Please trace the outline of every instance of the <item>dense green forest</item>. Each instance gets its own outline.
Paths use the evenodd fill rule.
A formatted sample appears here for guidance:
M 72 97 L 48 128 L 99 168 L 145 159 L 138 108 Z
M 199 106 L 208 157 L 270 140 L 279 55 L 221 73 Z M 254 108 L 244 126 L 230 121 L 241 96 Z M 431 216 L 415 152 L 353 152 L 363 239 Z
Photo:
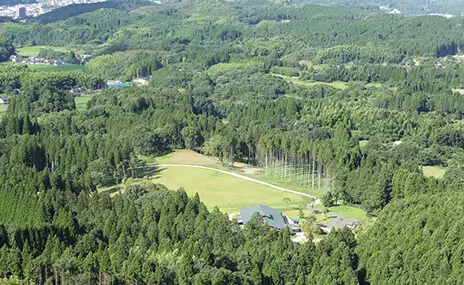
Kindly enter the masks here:
M 322 4 L 341 5 L 368 6 L 376 7 L 383 6 L 389 8 L 390 10 L 397 9 L 404 13 L 417 14 L 424 15 L 422 14 L 438 13 L 445 14 L 462 15 L 464 11 L 463 5 L 464 3 L 462 0 L 439 0 L 431 1 L 409 0 L 404 0 L 400 1 L 396 0 L 383 0 L 379 1 L 365 0 L 302 0 L 303 3 Z
M 71 51 L 66 54 L 45 48 L 39 51 L 42 58 L 69 57 L 68 62 L 81 53 L 93 57 L 80 72 L 42 72 L 17 62 L 0 64 L 0 93 L 10 98 L 8 110 L 0 120 L 0 277 L 13 284 L 238 284 L 458 284 L 464 277 L 460 236 L 464 220 L 459 218 L 464 184 L 464 69 L 461 57 L 464 40 L 462 18 L 418 17 L 385 14 L 375 9 L 259 2 L 186 1 L 174 4 L 141 6 L 137 3 L 124 9 L 109 8 L 56 12 L 43 16 L 44 21 L 0 24 L 0 61 L 5 61 L 21 47 L 39 45 L 66 47 Z M 324 205 L 344 204 L 359 207 L 376 219 L 371 226 L 355 234 L 348 230 L 333 231 L 320 242 L 292 243 L 289 231 L 270 231 L 257 216 L 243 228 L 216 209 L 207 209 L 198 195 L 189 198 L 184 191 L 146 182 L 131 184 L 143 162 L 141 156 L 155 157 L 176 149 L 189 149 L 219 158 L 226 167 L 237 161 L 262 168 L 266 177 L 285 177 L 304 188 L 321 191 Z M 127 81 L 140 77 L 152 77 L 148 85 L 123 88 L 105 88 L 107 79 Z M 76 110 L 74 88 L 84 88 L 91 99 L 84 110 Z M 424 175 L 422 167 L 438 167 L 446 169 L 443 179 Z M 123 183 L 125 192 L 114 196 L 97 189 Z

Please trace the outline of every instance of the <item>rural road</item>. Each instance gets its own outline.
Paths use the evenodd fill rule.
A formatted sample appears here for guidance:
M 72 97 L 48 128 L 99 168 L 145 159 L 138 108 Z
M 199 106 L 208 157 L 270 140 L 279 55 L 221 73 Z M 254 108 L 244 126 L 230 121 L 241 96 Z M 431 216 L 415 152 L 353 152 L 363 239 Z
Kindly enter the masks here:
M 314 205 L 322 202 L 314 196 L 296 191 L 278 186 L 256 179 L 243 175 L 232 172 L 204 166 L 185 164 L 155 164 L 157 165 L 145 166 L 146 168 L 151 167 L 184 167 L 197 168 L 209 170 L 218 172 L 239 178 L 245 180 L 263 185 L 273 188 L 277 190 L 292 193 L 298 195 L 307 197 L 315 199 Z M 136 167 L 139 168 L 145 168 L 144 167 Z

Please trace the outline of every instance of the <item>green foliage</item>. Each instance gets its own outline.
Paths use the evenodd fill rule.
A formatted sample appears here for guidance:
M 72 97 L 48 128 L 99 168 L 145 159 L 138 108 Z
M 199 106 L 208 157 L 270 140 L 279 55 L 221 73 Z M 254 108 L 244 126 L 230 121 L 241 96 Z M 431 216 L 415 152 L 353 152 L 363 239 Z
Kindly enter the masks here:
M 11 42 L 8 38 L 4 37 L 0 37 L 0 62 L 8 61 L 11 55 L 12 55 L 15 53 L 15 49 Z
M 357 250 L 360 256 L 360 268 L 367 271 L 367 281 L 376 284 L 402 284 L 410 282 L 416 282 L 429 283 L 431 275 L 435 275 L 437 282 L 445 284 L 458 282 L 463 278 L 458 261 L 460 254 L 461 240 L 457 229 L 461 226 L 460 211 L 461 204 L 455 202 L 461 199 L 461 193 L 457 192 L 444 195 L 420 195 L 390 204 L 379 217 L 376 224 L 372 227 L 367 235 L 363 235 L 360 239 L 360 244 Z
M 464 74 L 456 56 L 464 44 L 460 19 L 424 16 L 410 17 L 381 13 L 374 9 L 346 8 L 289 3 L 185 1 L 180 3 L 134 10 L 141 2 L 131 1 L 122 9 L 100 9 L 85 14 L 102 4 L 66 8 L 42 17 L 46 23 L 0 23 L 0 59 L 7 60 L 17 45 L 75 46 L 94 54 L 82 72 L 40 72 L 21 65 L 0 64 L 0 93 L 12 99 L 0 125 L 0 275 L 14 280 L 15 275 L 33 283 L 198 284 L 395 284 L 439 282 L 454 284 L 460 281 L 459 220 L 450 209 L 459 199 L 463 185 L 464 127 L 462 123 Z M 113 198 L 96 192 L 97 187 L 109 187 L 140 176 L 139 155 L 158 155 L 177 148 L 188 148 L 219 157 L 225 167 L 240 162 L 259 168 L 266 179 L 280 181 L 323 196 L 324 206 L 341 203 L 355 206 L 379 218 L 377 223 L 360 237 L 360 245 L 349 230 L 335 231 L 317 245 L 291 243 L 289 231 L 269 231 L 258 216 L 242 229 L 217 210 L 209 212 L 197 195 L 190 199 L 184 191 L 169 191 L 160 185 L 132 185 Z M 142 76 L 153 76 L 148 86 L 106 89 L 95 93 L 83 109 L 81 98 L 78 112 L 71 88 L 104 89 L 104 79 L 130 80 Z M 424 176 L 421 166 L 448 167 L 442 180 Z M 42 49 L 41 56 L 53 58 L 58 55 L 77 62 L 79 55 Z
M 117 52 L 117 53 L 99 56 L 87 63 L 85 67 L 87 72 L 106 79 L 119 79 L 123 81 L 128 81 L 137 77 L 148 77 L 155 71 L 161 68 L 165 57 L 163 53 L 140 51 L 132 51 L 128 52 Z

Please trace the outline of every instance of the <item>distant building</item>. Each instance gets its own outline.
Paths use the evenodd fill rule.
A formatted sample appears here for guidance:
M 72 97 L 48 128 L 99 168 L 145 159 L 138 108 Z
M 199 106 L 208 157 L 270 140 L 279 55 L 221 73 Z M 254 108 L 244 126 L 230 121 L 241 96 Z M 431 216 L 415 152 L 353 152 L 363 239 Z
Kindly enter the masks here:
M 129 87 L 133 86 L 132 84 L 128 83 L 123 83 L 120 81 L 108 81 L 106 85 L 106 87 L 110 88 L 115 87 Z
M 22 58 L 16 55 L 12 55 L 10 58 L 11 61 L 14 62 L 19 62 L 23 59 Z
M 345 228 L 345 227 L 351 230 L 355 229 L 359 224 L 359 221 L 355 220 L 346 219 L 335 215 L 336 216 L 332 216 L 332 220 L 325 224 L 319 225 L 319 226 L 323 231 L 328 232 L 339 229 Z
M 280 229 L 289 228 L 296 232 L 299 232 L 298 225 L 298 220 L 294 220 L 284 215 L 279 211 L 275 209 L 268 207 L 264 205 L 259 204 L 246 208 L 240 210 L 240 214 L 241 218 L 238 222 L 245 224 L 249 222 L 254 214 L 257 213 L 261 216 L 269 228 Z
M 24 7 L 19 7 L 16 12 L 15 19 L 23 19 L 27 17 L 26 10 L 26 8 Z
M 86 91 L 86 89 L 81 87 L 77 88 L 73 88 L 71 89 L 71 93 L 79 94 Z
M 136 84 L 143 85 L 147 85 L 149 83 L 150 79 L 150 77 L 141 77 L 139 78 L 132 79 L 134 80 L 132 81 Z
M 1 105 L 5 104 L 9 104 L 9 98 L 5 97 L 1 98 L 0 99 L 0 104 L 3 104 Z

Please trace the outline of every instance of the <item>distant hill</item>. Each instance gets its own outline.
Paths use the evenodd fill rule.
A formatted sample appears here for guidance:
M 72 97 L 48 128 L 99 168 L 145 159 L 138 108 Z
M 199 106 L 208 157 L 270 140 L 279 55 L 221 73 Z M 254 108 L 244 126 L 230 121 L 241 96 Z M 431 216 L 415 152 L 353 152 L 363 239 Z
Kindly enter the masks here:
M 89 13 L 100 9 L 109 8 L 124 10 L 130 10 L 135 9 L 142 6 L 150 5 L 152 3 L 150 1 L 142 0 L 124 0 L 122 1 L 115 0 L 111 1 L 108 1 L 96 3 L 82 4 L 74 4 L 58 8 L 48 13 L 44 14 L 32 19 L 31 21 L 39 22 L 44 24 L 48 23 L 52 23 L 61 20 L 65 20 L 69 18 L 77 16 L 85 13 Z
M 37 3 L 37 1 L 35 0 L 0 0 L 0 6 L 14 6 L 20 4 L 30 4 Z
M 464 0 L 393 0 L 298 0 L 290 2 L 300 2 L 318 4 L 345 5 L 368 6 L 375 6 L 377 7 L 382 6 L 391 10 L 397 9 L 398 10 L 405 13 L 416 14 L 424 14 L 437 13 L 444 14 L 463 15 L 464 11 Z

